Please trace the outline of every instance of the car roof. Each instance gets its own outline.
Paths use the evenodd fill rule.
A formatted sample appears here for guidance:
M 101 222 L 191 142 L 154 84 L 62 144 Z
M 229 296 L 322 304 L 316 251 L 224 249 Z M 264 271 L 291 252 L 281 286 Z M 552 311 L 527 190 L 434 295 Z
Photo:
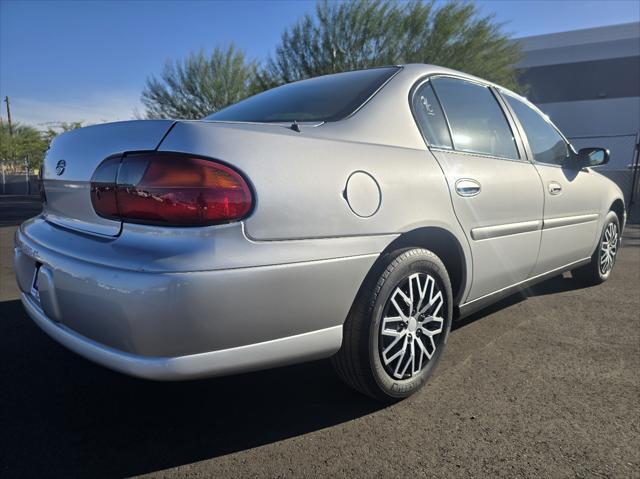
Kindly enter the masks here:
M 328 122 L 318 129 L 307 134 L 314 136 L 322 136 L 326 135 L 331 138 L 416 149 L 427 149 L 424 140 L 415 125 L 415 121 L 409 108 L 409 100 L 412 91 L 416 84 L 432 75 L 446 75 L 476 82 L 489 86 L 495 87 L 521 98 L 520 96 L 499 85 L 478 77 L 457 70 L 430 64 L 419 64 L 386 65 L 399 67 L 399 71 L 353 114 L 338 122 Z

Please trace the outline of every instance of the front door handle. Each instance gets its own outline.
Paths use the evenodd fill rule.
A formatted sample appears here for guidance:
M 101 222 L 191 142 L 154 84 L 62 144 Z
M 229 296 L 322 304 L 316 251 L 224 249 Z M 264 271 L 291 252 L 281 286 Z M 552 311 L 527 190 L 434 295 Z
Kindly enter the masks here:
M 548 185 L 548 190 L 551 195 L 557 195 L 561 193 L 562 189 L 562 185 L 556 182 L 550 182 Z
M 475 180 L 471 179 L 460 179 L 456 181 L 456 190 L 457 194 L 463 197 L 471 197 L 475 196 L 480 193 L 481 189 L 481 185 Z

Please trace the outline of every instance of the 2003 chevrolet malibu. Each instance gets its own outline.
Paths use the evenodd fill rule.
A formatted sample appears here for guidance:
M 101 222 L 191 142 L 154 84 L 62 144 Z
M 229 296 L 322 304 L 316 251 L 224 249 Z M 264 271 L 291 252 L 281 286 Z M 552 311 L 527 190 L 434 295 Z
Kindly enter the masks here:
M 461 317 L 543 279 L 569 270 L 580 281 L 595 284 L 608 280 L 614 265 L 626 216 L 621 190 L 591 167 L 608 162 L 608 151 L 597 147 L 575 151 L 549 119 L 525 99 L 501 87 L 463 73 L 428 65 L 405 65 L 336 74 L 289 84 L 251 97 L 199 121 L 133 121 L 91 126 L 57 136 L 46 155 L 42 185 L 43 213 L 20 226 L 15 239 L 15 270 L 24 306 L 35 322 L 57 341 L 86 358 L 123 373 L 162 381 L 229 374 L 332 356 L 337 373 L 354 388 L 377 399 L 391 401 L 408 396 L 424 385 L 440 358 L 454 317 Z

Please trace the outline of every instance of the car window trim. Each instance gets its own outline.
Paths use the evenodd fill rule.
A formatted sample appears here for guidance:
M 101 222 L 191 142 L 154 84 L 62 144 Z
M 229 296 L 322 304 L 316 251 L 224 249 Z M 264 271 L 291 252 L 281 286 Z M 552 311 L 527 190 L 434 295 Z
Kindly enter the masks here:
M 497 156 L 482 153 L 451 149 L 447 148 L 435 147 L 429 147 L 430 150 L 438 152 L 458 154 L 462 155 L 471 156 L 504 161 L 508 161 L 520 163 L 524 163 L 531 164 L 527 159 L 516 159 Z
M 532 103 L 523 97 L 500 87 L 496 87 L 497 93 L 501 96 L 506 107 L 510 112 L 518 126 L 523 142 L 526 146 L 528 156 L 530 156 L 531 162 L 536 165 L 549 166 L 559 168 L 565 168 L 565 166 L 554 163 L 541 162 L 536 160 L 527 136 L 526 131 L 515 112 L 505 97 L 509 96 L 531 108 L 548 124 L 556 131 L 564 142 L 567 148 L 567 159 L 576 154 L 575 149 L 562 132 L 550 119 L 549 117 Z
M 355 110 L 346 116 L 340 119 L 336 120 L 327 120 L 322 123 L 333 123 L 346 120 L 352 117 L 358 113 L 362 109 L 390 82 L 404 69 L 404 65 L 390 65 L 388 66 L 381 66 L 372 68 L 370 69 L 383 68 L 396 68 L 396 71 L 387 78 L 376 90 L 372 92 L 370 96 L 365 99 Z
M 409 98 L 409 106 L 416 126 L 420 132 L 423 139 L 428 148 L 441 149 L 446 150 L 455 151 L 454 147 L 452 131 L 448 118 L 443 109 L 442 104 L 432 84 L 430 84 L 431 89 L 436 99 L 439 108 L 443 115 L 449 136 L 451 147 L 435 146 L 431 145 L 423 133 L 421 128 L 413 106 L 413 101 L 418 91 L 424 84 L 429 83 L 429 77 L 423 77 L 424 81 L 419 80 L 410 91 Z
M 453 148 L 453 139 L 450 125 L 439 98 L 432 85 L 431 86 L 439 106 L 443 114 L 449 135 L 451 145 L 451 148 L 443 147 L 436 147 L 430 144 L 428 140 L 423 133 L 418 121 L 413 104 L 413 100 L 419 89 L 432 78 L 436 76 L 436 74 L 430 74 L 421 77 L 415 81 L 409 92 L 408 98 L 409 108 L 413 118 L 415 127 L 417 128 L 428 149 L 440 149 L 444 151 L 455 151 Z
M 487 89 L 493 97 L 498 107 L 501 111 L 508 126 L 512 134 L 512 137 L 518 158 L 505 157 L 489 154 L 485 152 L 481 152 L 472 150 L 461 150 L 456 147 L 453 139 L 453 135 L 446 110 L 442 105 L 442 102 L 439 97 L 435 83 L 432 83 L 432 88 L 440 104 L 450 130 L 452 145 L 452 149 L 455 151 L 479 155 L 489 157 L 517 161 L 528 161 L 525 159 L 523 160 L 519 146 L 517 137 L 517 133 L 510 121 L 495 93 L 492 89 L 492 85 L 485 83 L 451 75 L 436 74 L 432 76 L 434 79 L 439 77 L 446 78 L 451 78 L 455 80 L 467 82 Z
M 432 73 L 423 76 L 416 80 L 410 90 L 408 100 L 410 109 L 414 122 L 420 133 L 428 149 L 437 151 L 450 152 L 501 160 L 531 163 L 527 154 L 523 155 L 524 147 L 524 143 L 519 131 L 511 120 L 510 115 L 505 110 L 495 91 L 496 87 L 492 84 L 476 79 L 454 74 L 444 73 Z M 450 137 L 452 148 L 438 147 L 431 145 L 419 126 L 413 105 L 413 100 L 418 90 L 427 82 L 438 77 L 457 79 L 481 86 L 489 89 L 502 112 L 512 133 L 518 156 L 518 158 L 511 158 L 492 155 L 482 152 L 468 151 L 456 149 L 453 140 L 453 136 L 449 120 L 435 87 L 431 84 L 432 89 L 445 119 Z
M 528 163 L 533 164 L 531 152 L 528 148 L 527 139 L 521 126 L 516 120 L 515 113 L 512 111 L 507 102 L 500 93 L 498 88 L 493 85 L 489 87 L 494 95 L 494 96 L 502 109 L 513 133 L 521 157 L 519 161 L 523 161 Z
M 534 156 L 525 131 L 519 119 L 505 97 L 504 89 L 500 88 L 496 88 L 496 92 L 500 97 L 505 108 L 509 113 L 518 131 L 520 137 L 529 162 L 532 164 L 536 164 Z

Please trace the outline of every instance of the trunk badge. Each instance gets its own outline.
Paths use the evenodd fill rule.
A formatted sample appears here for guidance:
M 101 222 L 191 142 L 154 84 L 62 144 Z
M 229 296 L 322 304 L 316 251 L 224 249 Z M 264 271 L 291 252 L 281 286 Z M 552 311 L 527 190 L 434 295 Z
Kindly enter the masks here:
M 65 160 L 61 160 L 57 162 L 56 169 L 56 174 L 59 176 L 63 174 L 65 170 L 66 164 Z

